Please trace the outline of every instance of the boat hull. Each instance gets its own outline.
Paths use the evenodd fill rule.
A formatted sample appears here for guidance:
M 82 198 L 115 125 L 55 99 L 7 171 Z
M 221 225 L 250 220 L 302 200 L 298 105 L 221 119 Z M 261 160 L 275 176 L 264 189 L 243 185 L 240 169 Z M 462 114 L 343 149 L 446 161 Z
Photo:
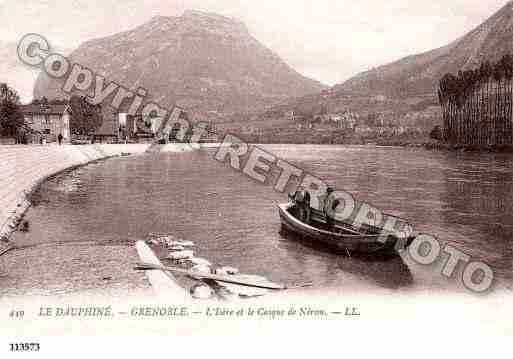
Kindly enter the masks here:
M 307 225 L 296 218 L 291 212 L 292 204 L 283 204 L 278 207 L 282 229 L 294 235 L 300 239 L 310 241 L 312 244 L 324 246 L 338 250 L 362 253 L 397 253 L 396 248 L 400 246 L 400 241 L 397 237 L 390 235 L 385 237 L 377 235 L 356 234 L 348 229 L 345 234 L 343 229 L 338 229 L 343 233 L 337 233 Z

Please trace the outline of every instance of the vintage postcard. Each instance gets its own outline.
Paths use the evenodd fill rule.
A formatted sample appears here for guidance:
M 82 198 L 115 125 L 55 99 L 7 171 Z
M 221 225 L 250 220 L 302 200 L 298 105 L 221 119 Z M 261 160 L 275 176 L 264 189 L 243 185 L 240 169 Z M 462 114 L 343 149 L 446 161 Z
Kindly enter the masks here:
M 276 356 L 393 355 L 401 357 L 436 355 L 491 355 L 488 339 L 505 343 L 513 334 L 513 3 L 503 0 L 393 1 L 221 0 L 131 0 L 127 1 L 1 0 L 0 9 L 0 357 L 140 356 L 256 356 L 269 352 Z

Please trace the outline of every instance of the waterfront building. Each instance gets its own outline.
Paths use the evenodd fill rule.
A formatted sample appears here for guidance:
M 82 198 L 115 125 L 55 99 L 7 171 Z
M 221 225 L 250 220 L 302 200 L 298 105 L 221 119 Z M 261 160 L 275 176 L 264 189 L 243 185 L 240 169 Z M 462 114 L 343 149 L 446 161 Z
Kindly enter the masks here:
M 30 104 L 19 106 L 24 117 L 25 121 L 29 128 L 33 131 L 32 142 L 38 142 L 38 140 L 43 140 L 47 142 L 56 142 L 59 134 L 63 136 L 64 141 L 69 141 L 70 137 L 70 119 L 71 113 L 69 103 L 50 103 L 44 99 L 40 101 L 35 101 Z

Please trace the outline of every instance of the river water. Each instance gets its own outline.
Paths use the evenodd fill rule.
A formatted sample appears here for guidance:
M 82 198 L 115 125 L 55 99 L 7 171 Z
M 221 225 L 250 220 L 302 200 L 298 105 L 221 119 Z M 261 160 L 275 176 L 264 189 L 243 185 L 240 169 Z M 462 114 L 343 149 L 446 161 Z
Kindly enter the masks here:
M 317 290 L 362 292 L 387 291 L 462 291 L 457 272 L 451 280 L 440 275 L 442 260 L 433 266 L 419 266 L 407 255 L 386 259 L 363 258 L 331 253 L 281 236 L 276 204 L 286 201 L 286 195 L 274 191 L 272 185 L 259 184 L 214 159 L 214 148 L 192 152 L 149 154 L 111 159 L 86 166 L 47 181 L 39 191 L 40 203 L 29 211 L 27 218 L 31 224 L 29 233 L 17 233 L 15 239 L 19 245 L 64 242 L 126 243 L 145 238 L 149 232 L 170 233 L 196 243 L 196 254 L 218 264 L 234 266 L 245 272 L 265 275 L 275 281 L 290 282 L 313 282 Z M 356 146 L 264 145 L 264 149 L 326 180 L 338 188 L 350 191 L 357 199 L 368 201 L 380 209 L 408 219 L 416 230 L 436 235 L 444 244 L 450 244 L 462 250 L 476 260 L 484 261 L 494 268 L 497 286 L 509 287 L 512 282 L 513 186 L 513 156 L 502 154 L 477 154 L 436 152 L 414 149 Z

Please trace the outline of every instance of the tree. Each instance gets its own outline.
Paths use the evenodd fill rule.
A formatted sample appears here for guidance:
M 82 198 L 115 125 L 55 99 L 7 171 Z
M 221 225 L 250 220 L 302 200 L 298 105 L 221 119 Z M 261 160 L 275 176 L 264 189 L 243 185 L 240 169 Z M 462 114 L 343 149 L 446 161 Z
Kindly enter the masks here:
M 91 105 L 84 96 L 73 95 L 70 100 L 71 113 L 70 124 L 70 131 L 72 134 L 85 136 L 89 135 L 96 130 L 102 125 L 103 119 L 100 105 Z
M 320 104 L 318 109 L 317 109 L 315 114 L 318 115 L 323 116 L 328 114 L 328 106 L 325 104 Z
M 443 115 L 444 140 L 455 143 L 485 146 L 491 145 L 500 146 L 513 143 L 513 123 L 511 119 L 513 114 L 513 56 L 506 54 L 497 63 L 493 64 L 488 61 L 483 62 L 478 70 L 460 71 L 457 76 L 447 74 L 441 79 L 438 93 Z
M 20 101 L 19 97 L 16 91 L 4 83 L 0 83 L 0 135 L 5 136 L 18 138 L 20 136 L 20 132 L 25 124 L 23 115 L 21 112 L 19 107 Z
M 433 139 L 440 141 L 443 140 L 442 130 L 441 129 L 439 125 L 436 125 L 430 133 L 429 136 L 432 140 Z

